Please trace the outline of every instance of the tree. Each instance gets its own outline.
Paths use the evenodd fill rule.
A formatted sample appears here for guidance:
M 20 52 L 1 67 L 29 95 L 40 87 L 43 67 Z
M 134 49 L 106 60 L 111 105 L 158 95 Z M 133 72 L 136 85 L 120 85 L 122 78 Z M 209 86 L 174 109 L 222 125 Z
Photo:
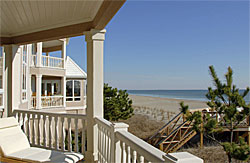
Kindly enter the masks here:
M 119 90 L 116 88 L 109 87 L 108 84 L 104 84 L 104 118 L 108 120 L 115 121 L 119 120 L 120 119 L 125 120 L 129 118 L 133 115 L 132 101 L 128 96 L 128 94 L 126 90 Z
M 181 102 L 181 110 L 182 110 L 190 114 L 187 119 L 193 122 L 193 129 L 197 131 L 202 133 L 213 140 L 222 145 L 226 153 L 227 153 L 229 162 L 231 163 L 233 158 L 244 161 L 249 159 L 250 155 L 250 149 L 244 140 L 240 137 L 238 142 L 233 141 L 234 134 L 234 130 L 239 126 L 239 124 L 245 120 L 247 116 L 250 116 L 250 104 L 247 104 L 244 99 L 249 92 L 249 87 L 247 87 L 245 91 L 241 94 L 239 90 L 233 83 L 233 73 L 232 69 L 228 66 L 228 72 L 225 74 L 226 82 L 222 83 L 219 79 L 215 71 L 213 66 L 209 66 L 210 73 L 212 77 L 215 88 L 213 90 L 210 86 L 206 95 L 208 99 L 207 105 L 214 111 L 217 113 L 220 120 L 218 120 L 206 112 L 202 117 L 202 113 L 197 111 L 192 114 L 191 115 L 189 111 L 185 111 L 187 107 Z M 214 132 L 215 133 L 221 132 L 223 128 L 227 128 L 230 132 L 230 141 L 222 143 L 217 140 L 214 136 Z M 200 126 L 202 122 L 203 126 Z

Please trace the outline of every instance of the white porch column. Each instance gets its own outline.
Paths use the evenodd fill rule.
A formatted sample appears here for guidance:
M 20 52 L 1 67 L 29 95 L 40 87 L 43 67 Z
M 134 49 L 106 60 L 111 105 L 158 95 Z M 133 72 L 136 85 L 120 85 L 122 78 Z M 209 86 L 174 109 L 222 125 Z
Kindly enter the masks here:
M 28 47 L 27 57 L 28 61 L 27 60 L 28 65 L 27 69 L 28 73 L 27 86 L 27 95 L 28 105 L 28 109 L 31 109 L 31 99 L 32 95 L 31 80 L 32 74 L 30 72 L 30 68 L 32 57 L 31 58 L 32 54 L 32 44 L 30 44 L 26 47 Z
M 40 43 L 37 43 L 37 63 L 36 67 L 42 67 L 42 42 L 38 42 Z
M 61 81 L 62 85 L 61 88 L 62 88 L 63 102 L 63 107 L 67 108 L 66 107 L 66 77 L 65 75 L 62 79 L 62 83 Z
M 6 45 L 8 46 L 4 46 L 5 56 L 5 66 L 4 70 L 5 78 L 5 85 L 4 92 L 5 94 L 4 99 L 5 103 L 4 101 L 5 106 L 4 107 L 4 112 L 3 116 L 6 117 L 11 116 L 13 109 L 13 97 L 15 94 L 13 87 L 14 85 L 14 77 L 15 73 L 13 71 L 13 61 L 17 53 L 19 46 L 17 45 Z
M 62 53 L 63 65 L 64 70 L 66 67 L 66 44 L 67 46 L 66 38 L 63 42 L 62 48 L 62 52 L 61 55 Z
M 42 74 L 37 74 L 36 77 L 36 109 L 41 109 L 41 92 L 42 78 Z
M 97 126 L 95 123 L 94 118 L 97 117 L 103 117 L 103 51 L 105 35 L 106 30 L 95 30 L 93 29 L 85 34 L 85 39 L 87 43 L 87 124 L 88 122 L 87 129 L 87 144 L 86 161 L 89 162 L 93 162 L 97 160 L 98 134 L 97 136 L 98 130 Z

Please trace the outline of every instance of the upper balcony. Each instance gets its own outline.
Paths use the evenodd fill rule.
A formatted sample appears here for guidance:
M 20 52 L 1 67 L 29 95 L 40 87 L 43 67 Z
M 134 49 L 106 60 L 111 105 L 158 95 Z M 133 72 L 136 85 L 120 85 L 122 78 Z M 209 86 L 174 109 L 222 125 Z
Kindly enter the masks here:
M 66 49 L 66 45 L 68 41 L 67 39 L 62 39 L 58 40 L 55 40 L 51 41 L 41 42 L 34 44 L 32 44 L 31 49 L 31 56 L 30 61 L 31 59 L 30 65 L 31 67 L 40 68 L 48 68 L 65 69 L 65 65 Z

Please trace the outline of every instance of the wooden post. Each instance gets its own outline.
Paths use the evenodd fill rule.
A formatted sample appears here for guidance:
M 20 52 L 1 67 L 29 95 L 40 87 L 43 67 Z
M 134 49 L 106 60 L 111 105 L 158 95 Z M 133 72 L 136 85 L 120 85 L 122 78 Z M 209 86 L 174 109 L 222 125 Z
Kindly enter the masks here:
M 204 147 L 204 143 L 203 136 L 204 138 L 203 131 L 203 117 L 204 115 L 202 111 L 201 116 L 202 116 L 201 121 L 202 119 L 201 126 L 200 139 L 200 148 L 202 149 Z
M 247 144 L 248 142 L 249 148 L 250 146 L 250 131 L 248 131 Z
M 235 131 L 235 135 L 236 133 L 235 138 L 235 142 L 238 142 L 239 138 L 239 131 Z
M 163 144 L 160 144 L 159 147 L 162 152 L 163 150 Z
M 249 127 L 250 125 L 250 116 L 247 117 L 247 123 Z

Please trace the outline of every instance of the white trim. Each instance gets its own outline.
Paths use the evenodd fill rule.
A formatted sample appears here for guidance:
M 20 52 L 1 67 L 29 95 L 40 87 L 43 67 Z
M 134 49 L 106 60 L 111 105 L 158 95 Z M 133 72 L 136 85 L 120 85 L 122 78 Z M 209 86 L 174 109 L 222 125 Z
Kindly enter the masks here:
M 29 62 L 28 57 L 29 59 L 28 55 L 29 57 L 28 53 L 29 55 L 28 45 L 23 45 L 21 49 L 21 99 L 22 103 L 27 102 L 28 100 L 27 92 L 28 84 L 27 79 L 28 81 L 28 60 Z M 25 82 L 25 89 L 23 89 L 23 81 L 24 83 L 23 74 L 23 65 L 27 66 L 26 67 L 26 71 L 25 74 L 26 72 L 25 79 L 26 77 Z M 25 64 L 23 61 L 24 61 L 23 57 L 24 59 L 23 53 L 24 55 L 23 51 L 24 53 L 24 47 L 26 47 L 26 60 Z M 23 99 L 23 93 L 25 93 L 25 99 Z

